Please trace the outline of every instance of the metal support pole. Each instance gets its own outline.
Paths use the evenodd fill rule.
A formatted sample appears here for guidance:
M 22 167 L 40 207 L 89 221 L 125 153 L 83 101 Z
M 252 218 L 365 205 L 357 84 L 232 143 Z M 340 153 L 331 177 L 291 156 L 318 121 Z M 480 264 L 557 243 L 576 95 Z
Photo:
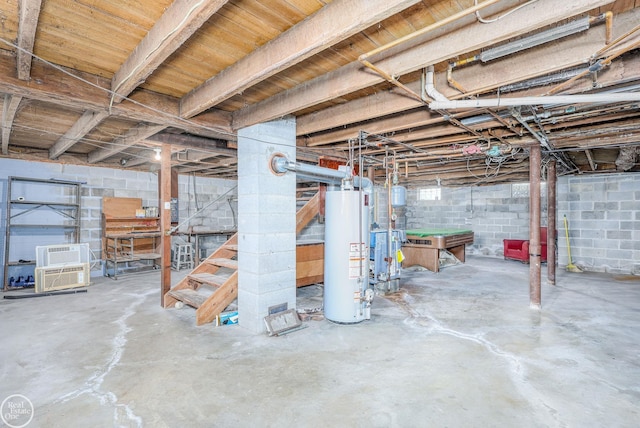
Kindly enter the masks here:
M 557 219 L 557 182 L 556 161 L 552 160 L 548 163 L 547 176 L 547 261 L 547 276 L 549 284 L 555 285 L 556 270 L 556 241 Z
M 540 223 L 540 188 L 541 156 L 541 148 L 539 144 L 535 144 L 530 147 L 529 166 L 530 172 L 529 176 L 530 180 L 530 243 L 529 248 L 530 272 L 529 276 L 530 288 L 530 305 L 532 309 L 540 309 L 541 305 L 541 264 Z
M 171 194 L 171 145 L 163 142 L 161 154 L 161 166 L 159 199 L 161 227 L 161 291 L 160 295 L 161 301 L 161 306 L 165 306 L 164 301 L 164 297 L 171 287 L 171 237 L 169 234 L 171 226 L 171 212 L 170 208 Z

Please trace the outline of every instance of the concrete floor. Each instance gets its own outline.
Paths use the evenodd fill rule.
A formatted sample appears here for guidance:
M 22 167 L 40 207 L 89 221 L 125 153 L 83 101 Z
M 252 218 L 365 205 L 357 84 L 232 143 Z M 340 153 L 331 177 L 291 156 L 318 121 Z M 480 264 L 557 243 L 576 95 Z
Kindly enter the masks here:
M 0 318 L 3 334 L 0 355 L 0 400 L 17 393 L 28 397 L 35 407 L 31 427 L 145 426 L 150 427 L 509 427 L 638 427 L 640 415 L 640 278 L 559 272 L 556 288 L 543 284 L 543 310 L 529 310 L 528 265 L 484 257 L 469 257 L 466 264 L 446 268 L 439 273 L 406 271 L 399 294 L 374 300 L 371 320 L 355 325 L 338 325 L 325 321 L 306 321 L 307 328 L 278 338 L 252 334 L 237 326 L 194 326 L 194 311 L 189 308 L 165 310 L 159 306 L 159 272 L 113 279 L 97 278 L 86 294 L 0 301 Z M 313 286 L 299 290 L 301 306 L 313 307 L 321 302 L 321 287 Z

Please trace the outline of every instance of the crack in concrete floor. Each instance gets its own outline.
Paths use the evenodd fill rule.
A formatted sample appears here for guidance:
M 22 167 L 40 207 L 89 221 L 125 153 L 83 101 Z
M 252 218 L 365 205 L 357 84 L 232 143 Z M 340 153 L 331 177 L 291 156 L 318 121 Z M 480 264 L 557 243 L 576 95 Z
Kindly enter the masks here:
M 141 417 L 137 416 L 128 404 L 118 403 L 118 398 L 116 394 L 111 391 L 102 391 L 101 388 L 106 377 L 112 370 L 118 366 L 122 358 L 127 341 L 126 335 L 133 330 L 127 324 L 127 320 L 136 313 L 136 308 L 145 302 L 148 296 L 157 294 L 157 290 L 149 290 L 146 292 L 137 294 L 129 293 L 128 296 L 135 300 L 127 307 L 122 315 L 113 323 L 117 325 L 118 330 L 112 341 L 112 352 L 103 369 L 97 371 L 85 381 L 84 386 L 76 390 L 63 395 L 54 400 L 54 404 L 63 404 L 73 400 L 83 395 L 88 394 L 98 399 L 102 406 L 112 406 L 114 409 L 114 422 L 115 426 L 121 426 L 121 421 L 125 419 L 129 424 L 133 423 L 138 427 L 143 427 L 143 422 Z
M 522 397 L 526 400 L 535 408 L 542 406 L 546 411 L 544 417 L 544 423 L 548 426 L 566 427 L 567 425 L 558 419 L 560 413 L 544 400 L 544 395 L 531 385 L 527 377 L 527 372 L 523 363 L 525 359 L 503 350 L 496 344 L 486 339 L 483 334 L 470 334 L 455 330 L 446 326 L 431 314 L 427 313 L 422 313 L 414 307 L 415 298 L 405 289 L 401 289 L 396 292 L 383 296 L 401 307 L 409 316 L 404 322 L 408 325 L 429 329 L 429 333 L 443 334 L 470 341 L 482 346 L 491 353 L 505 360 L 510 368 L 509 375 Z

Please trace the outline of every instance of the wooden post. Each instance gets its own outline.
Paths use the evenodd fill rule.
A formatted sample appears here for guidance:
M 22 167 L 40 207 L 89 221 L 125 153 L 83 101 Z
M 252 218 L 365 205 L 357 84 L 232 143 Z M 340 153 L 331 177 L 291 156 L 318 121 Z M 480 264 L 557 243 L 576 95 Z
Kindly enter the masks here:
M 161 306 L 164 307 L 164 297 L 171 287 L 171 237 L 169 233 L 171 225 L 171 144 L 162 143 L 161 168 L 159 176 L 160 182 L 160 188 L 159 197 L 160 201 L 161 239 Z
M 539 144 L 530 145 L 529 167 L 530 171 L 529 177 L 530 181 L 530 244 L 529 249 L 530 253 L 529 257 L 530 261 L 530 306 L 535 309 L 541 308 L 541 259 L 540 228 L 540 186 L 541 156 L 541 148 Z
M 549 284 L 555 285 L 556 252 L 557 210 L 557 191 L 556 160 L 551 160 L 548 165 L 547 176 L 547 219 L 547 276 Z

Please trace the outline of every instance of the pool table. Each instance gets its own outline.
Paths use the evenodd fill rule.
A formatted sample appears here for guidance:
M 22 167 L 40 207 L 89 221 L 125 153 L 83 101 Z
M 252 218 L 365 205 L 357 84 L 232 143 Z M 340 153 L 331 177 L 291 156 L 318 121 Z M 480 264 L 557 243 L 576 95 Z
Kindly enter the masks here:
M 465 245 L 473 243 L 474 238 L 474 234 L 472 230 L 460 229 L 434 229 L 425 228 L 421 229 L 416 229 L 406 230 L 406 234 L 407 242 L 402 245 L 402 251 L 405 258 L 403 262 L 403 267 L 408 267 L 414 265 L 420 265 L 434 272 L 439 272 L 439 259 L 441 250 L 446 250 L 453 254 L 460 262 L 465 262 Z

